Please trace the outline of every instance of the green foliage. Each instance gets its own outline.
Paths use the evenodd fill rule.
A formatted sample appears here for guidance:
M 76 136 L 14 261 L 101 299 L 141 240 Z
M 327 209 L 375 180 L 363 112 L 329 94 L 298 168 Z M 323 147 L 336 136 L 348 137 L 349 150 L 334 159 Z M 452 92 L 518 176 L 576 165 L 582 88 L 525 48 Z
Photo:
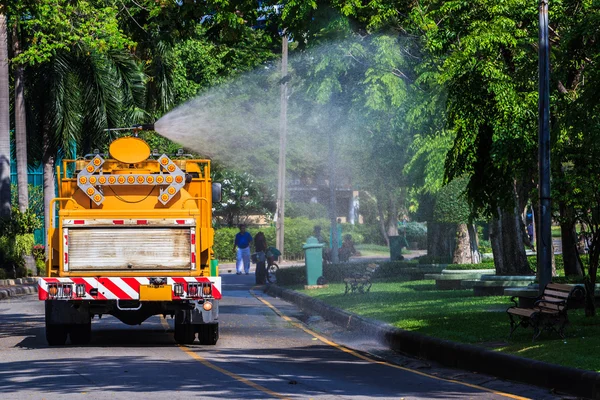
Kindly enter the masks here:
M 406 227 L 406 238 L 409 243 L 416 242 L 418 246 L 418 248 L 423 249 L 427 249 L 427 227 L 424 223 L 416 222 L 407 222 Z
M 43 186 L 39 185 L 34 185 L 28 184 L 29 204 L 29 208 L 38 218 L 43 227 L 44 211 Z M 11 204 L 18 205 L 18 188 L 16 184 L 11 184 Z
M 34 244 L 34 234 L 18 234 L 14 236 L 0 236 L 0 266 L 7 268 L 14 268 L 20 272 L 21 276 L 23 275 L 24 267 L 25 265 L 24 256 L 32 253 Z
M 385 240 L 382 235 L 380 228 L 376 222 L 368 224 L 367 223 L 354 225 L 352 234 L 354 239 L 354 235 L 359 235 L 363 238 L 361 242 L 356 241 L 354 242 L 361 243 L 365 243 L 378 245 L 385 246 L 386 244 Z
M 298 218 L 303 217 L 307 218 L 311 220 L 318 219 L 328 219 L 328 210 L 324 205 L 317 203 L 286 202 L 286 206 L 285 213 L 286 217 L 293 218 Z
M 304 218 L 286 218 L 285 223 L 285 256 L 289 259 L 300 259 L 304 258 L 304 251 L 302 247 L 308 237 L 312 236 L 315 225 L 320 224 L 325 228 L 327 220 L 311 220 Z M 213 248 L 216 258 L 223 261 L 235 260 L 235 252 L 232 252 L 235 235 L 239 232 L 239 228 L 220 228 L 215 230 L 215 242 Z M 276 234 L 275 227 L 260 228 L 258 227 L 249 227 L 248 230 L 253 236 L 260 231 L 264 233 L 269 246 L 275 246 L 276 240 Z
M 269 192 L 265 186 L 259 183 L 247 173 L 241 173 L 231 170 L 220 169 L 214 173 L 212 178 L 214 182 L 220 182 L 222 185 L 222 201 L 215 204 L 213 214 L 221 224 L 231 227 L 236 224 L 243 223 L 249 215 L 254 214 L 274 213 L 274 207 L 273 194 Z
M 425 255 L 418 258 L 418 263 L 421 264 L 451 264 L 452 262 L 452 257 L 437 257 L 426 255 Z
M 17 207 L 13 207 L 10 218 L 6 218 L 0 219 L 0 236 L 9 238 L 13 238 L 18 235 L 32 234 L 35 229 L 41 228 L 41 222 L 32 209 L 28 209 L 24 212 L 21 212 Z
M 136 44 L 120 30 L 118 18 L 120 5 L 114 4 L 104 4 L 100 6 L 93 1 L 81 0 L 74 2 L 68 1 L 43 0 L 32 2 L 20 2 L 13 11 L 17 16 L 27 16 L 20 19 L 21 28 L 29 38 L 28 45 L 21 54 L 14 58 L 13 62 L 28 64 L 37 64 L 47 62 L 58 53 L 62 51 L 69 51 L 74 45 L 82 45 L 92 51 L 102 52 L 130 50 Z
M 465 197 L 465 192 L 468 181 L 468 177 L 460 177 L 454 179 L 440 189 L 436 195 L 436 200 L 433 217 L 436 222 L 449 223 L 468 223 L 471 215 L 468 204 Z
M 446 267 L 446 269 L 451 270 L 471 270 L 486 269 L 490 269 L 494 270 L 495 269 L 493 263 L 489 263 L 469 264 L 451 264 Z

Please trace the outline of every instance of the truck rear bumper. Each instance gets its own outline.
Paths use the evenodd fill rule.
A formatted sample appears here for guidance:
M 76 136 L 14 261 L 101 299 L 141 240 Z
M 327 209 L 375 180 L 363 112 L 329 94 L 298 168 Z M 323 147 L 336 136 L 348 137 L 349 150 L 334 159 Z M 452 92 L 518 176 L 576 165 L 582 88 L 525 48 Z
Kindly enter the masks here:
M 65 277 L 63 278 L 40 278 L 38 282 L 38 292 L 40 300 L 84 300 L 88 301 L 99 300 L 129 300 L 152 301 L 173 301 L 184 300 L 221 299 L 221 277 L 166 277 L 161 284 L 156 284 L 156 278 L 138 277 Z

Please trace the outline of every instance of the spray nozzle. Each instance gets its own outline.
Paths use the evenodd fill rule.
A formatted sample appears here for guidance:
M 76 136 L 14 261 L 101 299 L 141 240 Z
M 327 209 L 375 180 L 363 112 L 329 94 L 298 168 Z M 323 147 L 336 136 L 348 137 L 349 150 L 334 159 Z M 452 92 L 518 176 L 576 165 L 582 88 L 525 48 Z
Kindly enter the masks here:
M 141 130 L 155 130 L 154 123 L 149 123 L 151 124 L 141 124 L 135 125 L 132 127 L 133 129 L 138 131 Z

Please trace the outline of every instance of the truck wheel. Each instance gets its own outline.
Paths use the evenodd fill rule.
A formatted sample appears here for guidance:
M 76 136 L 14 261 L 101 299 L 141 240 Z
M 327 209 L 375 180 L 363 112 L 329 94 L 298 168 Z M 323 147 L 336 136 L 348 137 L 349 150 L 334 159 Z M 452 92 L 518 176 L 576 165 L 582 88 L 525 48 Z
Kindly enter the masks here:
M 184 315 L 180 312 L 175 315 L 174 333 L 174 337 L 175 341 L 179 344 L 191 344 L 194 342 L 196 334 L 194 325 L 188 323 L 184 323 Z
M 70 335 L 71 343 L 77 345 L 83 345 L 88 344 L 91 340 L 91 322 L 84 324 L 74 324 L 70 326 Z
M 60 346 L 65 345 L 67 338 L 67 326 L 63 324 L 46 324 L 46 337 L 47 341 L 50 346 Z
M 202 324 L 198 326 L 199 328 L 199 340 L 201 345 L 214 345 L 217 343 L 219 336 L 219 324 Z

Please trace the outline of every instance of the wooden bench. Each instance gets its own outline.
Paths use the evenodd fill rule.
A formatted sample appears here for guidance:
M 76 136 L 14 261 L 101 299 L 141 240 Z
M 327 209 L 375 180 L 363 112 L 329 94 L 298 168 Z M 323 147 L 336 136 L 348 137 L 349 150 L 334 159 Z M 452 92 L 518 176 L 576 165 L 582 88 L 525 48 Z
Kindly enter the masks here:
M 364 272 L 360 273 L 356 273 L 349 277 L 344 278 L 345 287 L 345 291 L 344 295 L 350 292 L 352 293 L 356 292 L 361 293 L 365 293 L 369 292 L 372 285 L 371 279 L 373 274 L 379 266 L 378 264 L 369 264 Z
M 527 327 L 530 326 L 534 329 L 533 341 L 540 335 L 542 331 L 555 331 L 564 339 L 564 329 L 568 322 L 567 310 L 569 309 L 569 302 L 580 302 L 585 296 L 585 292 L 584 287 L 550 283 L 544 288 L 542 295 L 537 298 L 531 308 L 518 307 L 516 300 L 517 296 L 512 296 L 511 301 L 516 304 L 506 310 L 510 319 L 511 328 L 510 337 L 519 326 Z

